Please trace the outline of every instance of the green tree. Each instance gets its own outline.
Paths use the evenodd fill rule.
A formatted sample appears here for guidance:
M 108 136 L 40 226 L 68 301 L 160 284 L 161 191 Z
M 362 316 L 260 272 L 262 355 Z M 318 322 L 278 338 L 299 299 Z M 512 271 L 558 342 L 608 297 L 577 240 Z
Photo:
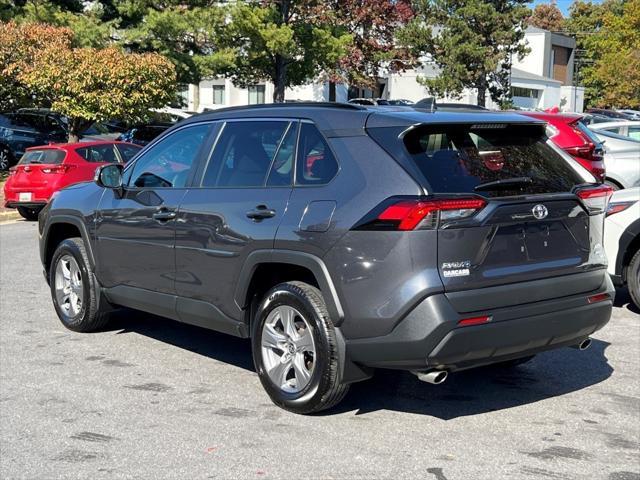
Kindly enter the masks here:
M 19 83 L 29 92 L 33 92 L 50 105 L 52 110 L 67 116 L 69 120 L 69 142 L 78 141 L 81 131 L 92 122 L 116 118 L 128 121 L 139 121 L 149 114 L 147 109 L 166 105 L 172 98 L 176 88 L 174 66 L 159 54 L 129 54 L 115 47 L 100 49 L 87 47 L 73 48 L 73 37 L 68 28 L 24 24 L 17 27 L 24 34 L 18 37 L 17 44 L 24 43 L 28 54 L 14 59 L 9 73 L 14 82 Z M 39 33 L 42 28 L 54 40 L 44 44 L 40 41 L 35 48 L 31 47 L 31 31 Z M 0 33 L 7 28 L 7 24 L 1 24 Z
M 555 2 L 548 4 L 538 4 L 533 10 L 532 14 L 527 21 L 529 25 L 546 30 L 554 32 L 558 32 L 562 30 L 564 25 L 564 18 L 561 11 L 557 6 Z
M 485 106 L 487 90 L 494 101 L 504 104 L 510 103 L 510 71 L 513 57 L 521 58 L 529 51 L 522 41 L 524 37 L 524 24 L 531 11 L 526 7 L 528 0 L 419 0 L 413 5 L 417 15 L 401 33 L 400 37 L 403 43 L 419 54 L 428 56 L 438 69 L 437 78 L 419 78 L 432 95 L 441 96 L 446 95 L 459 96 L 465 88 L 477 89 L 477 105 Z
M 274 86 L 273 102 L 283 102 L 286 87 L 301 85 L 319 77 L 322 73 L 332 70 L 345 55 L 352 40 L 351 35 L 336 30 L 332 24 L 323 20 L 313 0 L 266 0 L 260 4 L 240 2 L 232 4 L 228 11 L 228 22 L 220 37 L 219 48 L 232 58 L 232 64 L 220 71 L 230 76 L 236 85 L 244 87 L 267 79 L 273 82 Z

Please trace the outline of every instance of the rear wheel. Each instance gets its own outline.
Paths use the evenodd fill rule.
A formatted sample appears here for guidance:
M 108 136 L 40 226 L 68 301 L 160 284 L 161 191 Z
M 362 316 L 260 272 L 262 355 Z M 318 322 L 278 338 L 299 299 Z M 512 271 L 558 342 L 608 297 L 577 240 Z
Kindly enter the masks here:
M 340 402 L 349 388 L 339 382 L 339 356 L 335 330 L 321 293 L 317 288 L 302 282 L 289 282 L 278 285 L 268 292 L 258 310 L 252 329 L 252 347 L 255 366 L 263 386 L 275 404 L 294 413 L 306 414 L 330 408 Z
M 3 145 L 4 146 L 0 146 L 0 171 L 4 171 L 9 169 L 13 162 L 13 155 L 9 148 Z
M 33 221 L 38 220 L 38 216 L 40 211 L 41 211 L 41 208 L 23 207 L 17 207 L 17 210 L 20 215 L 25 219 L 29 221 Z
M 640 309 L 640 250 L 638 250 L 632 258 L 627 270 L 627 279 L 628 289 L 632 300 L 636 307 Z
M 54 253 L 49 273 L 52 298 L 58 316 L 65 327 L 71 330 L 79 332 L 89 332 L 98 330 L 104 327 L 108 320 L 109 305 L 100 299 L 100 289 L 90 269 L 88 259 L 82 238 L 68 238 L 61 242 Z

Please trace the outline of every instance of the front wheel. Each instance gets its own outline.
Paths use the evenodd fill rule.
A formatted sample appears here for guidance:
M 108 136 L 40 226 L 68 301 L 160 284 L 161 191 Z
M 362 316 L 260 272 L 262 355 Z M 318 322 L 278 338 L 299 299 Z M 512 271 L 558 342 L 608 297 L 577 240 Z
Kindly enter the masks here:
M 252 348 L 255 367 L 263 386 L 275 404 L 294 413 L 307 414 L 330 408 L 340 402 L 347 393 L 349 386 L 339 383 L 339 355 L 335 329 L 328 313 L 322 294 L 317 288 L 302 282 L 281 283 L 267 293 L 258 310 L 252 329 Z
M 71 330 L 79 332 L 90 332 L 102 329 L 108 321 L 109 306 L 100 296 L 100 289 L 90 269 L 90 265 L 82 238 L 68 238 L 59 244 L 53 255 L 49 274 L 52 299 L 59 318 L 65 327 Z
M 640 309 L 640 250 L 638 250 L 632 258 L 627 270 L 627 279 L 628 289 L 632 300 L 636 307 Z
M 41 209 L 42 208 L 21 207 L 17 207 L 17 210 L 20 215 L 26 220 L 30 221 L 34 221 L 38 220 L 38 216 Z

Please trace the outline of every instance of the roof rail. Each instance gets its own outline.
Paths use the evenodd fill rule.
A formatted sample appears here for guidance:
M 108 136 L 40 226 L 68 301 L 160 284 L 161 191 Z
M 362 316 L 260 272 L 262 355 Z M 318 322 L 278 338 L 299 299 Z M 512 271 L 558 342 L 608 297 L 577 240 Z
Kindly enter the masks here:
M 274 108 L 294 108 L 298 107 L 331 108 L 357 110 L 367 110 L 366 108 L 360 105 L 336 102 L 326 102 L 302 101 L 301 102 L 271 103 L 248 105 L 227 107 L 218 109 L 206 109 L 201 113 L 207 113 L 212 114 L 220 112 L 225 112 L 243 110 Z

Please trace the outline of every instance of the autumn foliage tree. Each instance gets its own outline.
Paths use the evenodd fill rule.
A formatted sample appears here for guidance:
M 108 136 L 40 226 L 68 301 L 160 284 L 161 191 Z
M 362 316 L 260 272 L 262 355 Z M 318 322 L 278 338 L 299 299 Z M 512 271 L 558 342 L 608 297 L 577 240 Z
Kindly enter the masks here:
M 555 3 L 551 3 L 549 4 L 538 4 L 533 10 L 532 15 L 528 18 L 527 23 L 532 26 L 554 32 L 558 32 L 563 30 L 564 20 L 562 13 Z
M 126 121 L 138 121 L 147 116 L 150 108 L 161 107 L 172 101 L 176 89 L 174 68 L 171 62 L 160 55 L 153 53 L 138 54 L 126 53 L 115 46 L 102 49 L 90 48 L 76 48 L 72 46 L 73 36 L 68 28 L 46 27 L 36 24 L 17 25 L 10 23 L 0 23 L 0 40 L 16 35 L 10 47 L 21 53 L 13 56 L 0 47 L 0 60 L 2 67 L 2 88 L 32 94 L 41 101 L 40 105 L 48 105 L 52 110 L 69 117 L 69 142 L 78 141 L 81 133 L 90 123 L 115 118 Z

